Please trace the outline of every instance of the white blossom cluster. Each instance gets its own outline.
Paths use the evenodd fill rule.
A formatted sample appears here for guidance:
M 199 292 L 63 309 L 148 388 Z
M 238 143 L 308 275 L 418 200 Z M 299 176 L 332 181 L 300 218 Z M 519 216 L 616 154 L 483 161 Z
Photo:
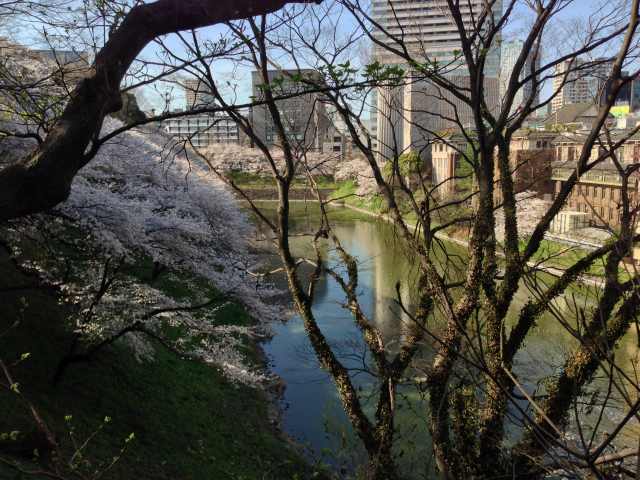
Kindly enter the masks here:
M 86 55 L 79 52 L 44 50 L 34 50 L 21 45 L 6 38 L 0 37 L 0 96 L 0 118 L 20 124 L 22 131 L 43 136 L 46 130 L 62 111 L 70 92 L 74 89 L 78 81 L 86 75 L 89 70 L 89 63 Z
M 547 211 L 550 205 L 550 201 L 540 199 L 536 192 L 529 191 L 525 191 L 516 194 L 516 213 L 519 235 L 526 238 L 531 235 L 539 222 Z M 496 210 L 496 236 L 499 241 L 503 241 L 504 237 L 504 223 L 505 219 L 503 209 Z
M 181 151 L 158 129 L 149 129 L 125 132 L 103 145 L 96 156 L 75 178 L 68 201 L 59 207 L 59 212 L 91 236 L 81 238 L 82 242 L 91 241 L 102 254 L 83 263 L 83 268 L 62 283 L 64 261 L 53 267 L 44 260 L 39 266 L 31 265 L 32 269 L 49 282 L 62 284 L 65 296 L 78 309 L 76 328 L 90 344 L 96 344 L 135 323 L 143 322 L 145 328 L 160 335 L 166 327 L 180 327 L 182 338 L 170 346 L 181 352 L 219 366 L 232 380 L 252 384 L 268 381 L 269 376 L 248 366 L 238 348 L 242 338 L 264 335 L 269 321 L 282 315 L 281 307 L 267 304 L 264 299 L 278 292 L 267 286 L 256 283 L 255 277 L 248 274 L 260 261 L 250 253 L 244 240 L 252 233 L 252 226 L 226 186 L 189 150 Z M 98 302 L 94 301 L 102 283 L 106 257 L 113 259 L 112 266 L 118 262 L 131 263 L 146 257 L 171 270 L 186 272 L 207 280 L 225 297 L 240 300 L 260 323 L 256 328 L 221 325 L 216 320 L 216 308 L 188 311 L 177 311 L 193 304 L 193 298 L 188 302 L 176 301 L 149 284 L 131 280 L 116 280 Z M 149 344 L 141 340 L 145 335 L 128 333 L 125 337 L 139 357 L 150 357 Z M 116 120 L 106 119 L 102 135 L 123 125 Z M 193 285 L 197 304 L 208 300 L 203 288 Z M 170 310 L 160 314 L 149 316 L 150 311 Z
M 350 161 L 339 164 L 334 175 L 335 180 L 339 182 L 347 180 L 353 180 L 357 183 L 358 187 L 356 191 L 356 195 L 361 196 L 366 196 L 378 193 L 379 190 L 372 172 L 371 166 L 363 156 L 354 156 Z
M 234 144 L 213 144 L 202 152 L 208 158 L 214 167 L 223 171 L 241 171 L 247 173 L 266 175 L 271 175 L 271 169 L 262 151 L 258 148 L 251 148 L 246 146 Z M 297 170 L 298 174 L 302 176 L 306 174 L 305 164 L 314 175 L 326 175 L 333 176 L 343 162 L 338 154 L 331 153 L 307 152 L 298 156 L 300 160 Z M 269 151 L 279 169 L 284 169 L 284 152 L 279 148 L 274 147 Z

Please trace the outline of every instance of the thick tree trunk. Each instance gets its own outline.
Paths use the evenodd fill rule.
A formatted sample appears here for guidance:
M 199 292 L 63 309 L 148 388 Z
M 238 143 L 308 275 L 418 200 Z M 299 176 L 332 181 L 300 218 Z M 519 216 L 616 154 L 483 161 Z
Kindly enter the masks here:
M 83 79 L 73 93 L 65 110 L 43 143 L 32 153 L 19 162 L 0 171 L 0 221 L 48 210 L 68 198 L 73 179 L 77 173 L 88 161 L 86 154 L 88 148 L 99 132 L 106 115 L 121 108 L 120 84 L 128 68 L 146 45 L 156 37 L 173 32 L 198 28 L 224 22 L 273 12 L 290 3 L 320 3 L 322 0 L 160 0 L 154 3 L 141 5 L 134 7 L 97 56 L 91 74 Z

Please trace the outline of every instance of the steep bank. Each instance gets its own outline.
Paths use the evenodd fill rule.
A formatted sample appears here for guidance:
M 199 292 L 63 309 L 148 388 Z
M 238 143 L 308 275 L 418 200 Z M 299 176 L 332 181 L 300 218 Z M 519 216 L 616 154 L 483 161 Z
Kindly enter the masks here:
M 34 279 L 17 268 L 4 249 L 0 249 L 0 299 L 3 314 L 0 318 L 0 353 L 5 362 L 12 363 L 28 352 L 30 357 L 11 370 L 20 390 L 35 407 L 58 437 L 64 458 L 70 459 L 76 450 L 68 431 L 73 428 L 75 440 L 80 445 L 98 429 L 106 416 L 112 418 L 82 452 L 81 471 L 103 470 L 125 444 L 125 440 L 132 432 L 135 437 L 120 460 L 101 478 L 110 479 L 212 479 L 295 478 L 305 478 L 313 472 L 279 433 L 273 420 L 272 397 L 268 392 L 232 381 L 219 368 L 176 354 L 157 341 L 152 341 L 153 354 L 148 358 L 137 359 L 135 350 L 123 338 L 88 360 L 70 366 L 57 385 L 52 384 L 56 370 L 75 338 L 70 308 L 62 304 L 56 292 L 44 286 L 32 290 L 7 291 L 17 285 L 34 285 Z M 186 272 L 167 271 L 153 281 L 153 264 L 142 259 L 123 273 L 132 282 L 150 284 L 175 300 L 194 302 L 204 294 L 213 297 L 220 294 L 204 280 Z M 0 432 L 19 432 L 18 441 L 34 430 L 33 420 L 22 402 L 11 392 L 0 388 Z M 220 301 L 209 308 L 216 311 L 217 326 L 253 326 L 255 322 L 238 302 L 221 297 Z M 236 348 L 251 367 L 263 368 L 261 349 L 254 339 L 244 336 Z M 28 471 L 36 467 L 30 460 L 33 448 L 25 443 L 27 457 L 14 457 L 0 453 L 0 458 L 13 463 L 17 458 Z M 0 478 L 14 478 L 16 470 L 0 462 Z M 17 318 L 20 324 L 11 327 Z
M 265 333 L 264 323 L 277 316 L 279 309 L 262 301 L 271 293 L 246 274 L 255 262 L 243 242 L 251 227 L 229 193 L 200 166 L 165 148 L 165 139 L 159 132 L 142 131 L 126 134 L 104 146 L 97 158 L 77 178 L 69 201 L 56 212 L 4 225 L 0 232 L 0 358 L 10 367 L 15 389 L 0 388 L 0 478 L 21 477 L 17 469 L 31 471 L 37 468 L 38 444 L 33 442 L 35 423 L 24 399 L 31 403 L 57 437 L 64 469 L 89 474 L 105 471 L 104 479 L 202 479 L 304 478 L 315 473 L 279 433 L 274 423 L 270 394 L 260 387 L 270 385 L 258 343 Z M 78 359 L 70 364 L 53 384 L 64 357 Z

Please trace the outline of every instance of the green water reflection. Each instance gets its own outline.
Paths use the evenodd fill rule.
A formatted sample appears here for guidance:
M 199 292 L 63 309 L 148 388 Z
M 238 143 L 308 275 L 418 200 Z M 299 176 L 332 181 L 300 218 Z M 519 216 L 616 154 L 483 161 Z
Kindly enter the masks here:
M 300 319 L 295 316 L 286 322 L 276 325 L 274 338 L 265 345 L 274 372 L 284 379 L 287 385 L 282 401 L 284 406 L 283 427 L 290 435 L 309 446 L 315 453 L 338 467 L 343 464 L 348 468 L 365 457 L 343 413 L 332 380 L 320 369 L 307 339 Z M 410 321 L 397 304 L 396 283 L 400 282 L 402 302 L 410 308 L 413 302 L 411 286 L 415 283 L 415 260 L 399 239 L 392 225 L 343 209 L 331 209 L 331 217 L 335 232 L 345 248 L 359 260 L 359 298 L 365 312 L 382 331 L 389 346 L 392 350 L 410 326 Z M 375 380 L 365 372 L 368 363 L 362 361 L 363 343 L 348 311 L 343 308 L 344 295 L 333 279 L 323 278 L 318 286 L 314 310 L 322 330 L 345 364 L 354 370 L 355 382 L 359 386 L 369 412 L 373 411 L 376 399 L 368 397 Z M 514 370 L 529 392 L 543 392 L 544 379 L 554 373 L 577 342 L 553 315 L 546 315 L 528 338 L 526 346 L 516 359 Z M 401 390 L 402 399 L 398 411 L 398 454 L 407 478 L 432 477 L 429 438 L 424 420 L 424 404 L 416 386 L 408 385 Z M 464 251 L 458 245 L 442 244 L 442 251 L 438 253 L 442 267 L 453 279 L 465 272 Z M 297 203 L 292 208 L 293 230 L 296 234 L 312 232 L 317 222 L 317 205 Z M 636 332 L 631 332 L 621 343 L 617 355 L 618 363 L 634 378 L 639 359 Z M 587 288 L 578 288 L 554 304 L 557 314 L 563 320 L 572 323 L 571 304 L 585 302 Z M 534 295 L 524 284 L 518 292 L 508 321 L 513 322 L 521 308 Z M 313 256 L 309 237 L 297 236 L 292 238 L 292 247 L 296 255 Z M 601 429 L 606 430 L 625 413 L 622 409 L 610 408 L 604 416 Z M 619 442 L 637 445 L 637 429 L 634 425 Z M 517 421 L 508 429 L 510 437 L 515 441 L 520 430 L 516 424 L 521 415 L 515 407 L 511 411 Z M 427 343 L 420 353 L 417 364 L 429 362 L 433 347 Z M 589 414 L 581 413 L 582 420 L 588 425 L 598 413 L 596 409 Z M 604 390 L 606 386 L 605 378 L 598 378 L 592 388 Z M 430 328 L 438 333 L 440 321 L 437 315 L 430 323 Z M 275 204 L 263 203 L 261 207 L 273 215 Z M 332 262 L 337 261 L 334 254 L 326 244 L 325 253 Z M 552 279 L 542 274 L 538 279 L 542 284 Z M 530 407 L 523 400 L 519 406 L 531 413 Z M 419 377 L 420 371 L 412 371 L 412 375 Z

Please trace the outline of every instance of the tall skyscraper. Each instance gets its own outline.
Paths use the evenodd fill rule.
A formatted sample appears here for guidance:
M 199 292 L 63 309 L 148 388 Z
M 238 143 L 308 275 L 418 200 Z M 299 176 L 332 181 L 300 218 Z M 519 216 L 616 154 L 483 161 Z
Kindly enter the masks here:
M 615 100 L 614 107 L 621 107 L 628 106 L 628 112 L 636 112 L 640 110 L 640 75 L 639 74 L 621 88 Z M 612 89 L 612 83 L 609 79 L 605 84 L 600 96 L 600 104 L 604 105 Z M 628 71 L 623 71 L 621 76 L 625 77 L 629 75 Z
M 457 71 L 466 69 L 462 63 L 453 61 L 456 57 L 454 51 L 461 49 L 459 32 L 445 1 L 441 0 L 372 0 L 373 20 L 382 27 L 373 32 L 374 37 L 384 43 L 389 43 L 389 36 L 401 38 L 412 55 L 436 61 L 441 65 L 451 65 L 451 74 L 465 76 L 465 72 Z M 484 9 L 485 0 L 466 0 L 460 4 L 463 21 L 469 32 L 473 29 L 474 18 Z M 490 77 L 497 77 L 499 72 L 500 58 L 500 50 L 496 49 L 489 53 L 485 74 Z M 382 63 L 387 64 L 405 63 L 403 59 L 394 55 L 386 49 L 378 45 L 375 49 L 376 58 Z M 502 15 L 502 1 L 497 1 L 493 14 Z
M 511 76 L 517 61 L 524 47 L 524 42 L 520 40 L 503 42 L 501 48 L 500 83 L 500 99 L 505 98 Z M 538 102 L 539 92 L 533 92 L 534 87 L 532 82 L 527 82 L 515 95 L 511 113 L 515 113 L 520 107 L 534 95 L 533 103 L 534 107 Z M 536 62 L 533 56 L 533 50 L 529 55 L 520 75 L 518 79 L 522 80 L 531 75 L 532 68 L 537 68 L 539 65 L 539 56 Z
M 599 103 L 604 86 L 612 68 L 612 61 L 604 59 L 598 59 L 591 61 L 576 58 L 572 60 L 567 60 L 559 64 L 556 68 L 553 81 L 553 92 L 559 92 L 552 101 L 551 108 L 552 113 L 566 105 L 580 103 L 591 103 L 595 104 Z
M 387 65 L 401 65 L 409 71 L 405 84 L 380 88 L 377 97 L 377 116 L 378 158 L 382 161 L 392 158 L 397 154 L 411 150 L 418 152 L 426 160 L 430 159 L 431 150 L 428 145 L 435 132 L 462 124 L 464 128 L 473 127 L 473 116 L 470 108 L 455 96 L 414 72 L 406 65 L 406 61 L 382 46 L 375 45 L 375 57 L 381 63 Z M 374 29 L 373 35 L 379 42 L 394 47 L 393 37 L 401 40 L 416 62 L 436 62 L 440 69 L 439 73 L 447 77 L 454 85 L 463 86 L 470 82 L 467 66 L 460 54 L 461 46 L 459 32 L 444 0 L 372 0 L 373 19 L 380 28 Z M 500 48 L 490 50 L 487 57 L 485 69 L 485 100 L 490 109 L 494 110 L 499 104 L 499 88 Z M 464 23 L 469 32 L 473 29 L 474 18 L 483 11 L 485 0 L 468 0 L 460 3 Z M 498 17 L 502 14 L 502 2 L 497 0 L 492 13 Z M 499 45 L 499 35 L 494 44 Z

